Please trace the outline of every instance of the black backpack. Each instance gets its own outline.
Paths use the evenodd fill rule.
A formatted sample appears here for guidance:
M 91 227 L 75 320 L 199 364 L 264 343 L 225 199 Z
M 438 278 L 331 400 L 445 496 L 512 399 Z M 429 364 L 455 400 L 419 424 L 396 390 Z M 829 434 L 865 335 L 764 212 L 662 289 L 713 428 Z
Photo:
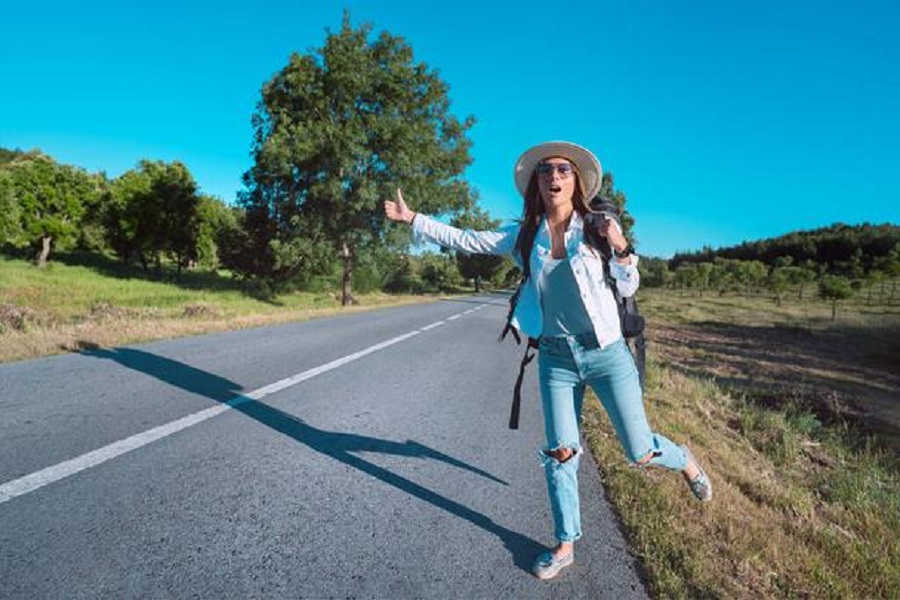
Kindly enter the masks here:
M 621 297 L 609 267 L 610 253 L 601 252 L 604 256 L 603 264 L 604 277 L 614 296 L 618 309 L 622 333 L 628 347 L 634 357 L 638 372 L 641 389 L 644 390 L 645 380 L 646 341 L 644 336 L 645 320 L 640 313 L 635 296 Z M 509 429 L 518 429 L 521 400 L 521 389 L 527 365 L 534 359 L 539 343 L 539 338 L 528 337 L 525 352 L 521 361 L 519 371 L 514 388 L 513 400 L 509 422 Z M 527 274 L 524 274 L 516 290 L 510 299 L 510 305 L 505 326 L 498 340 L 503 341 L 508 333 L 512 333 L 518 345 L 522 340 L 517 329 L 512 325 L 512 318 L 522 289 L 527 279 Z

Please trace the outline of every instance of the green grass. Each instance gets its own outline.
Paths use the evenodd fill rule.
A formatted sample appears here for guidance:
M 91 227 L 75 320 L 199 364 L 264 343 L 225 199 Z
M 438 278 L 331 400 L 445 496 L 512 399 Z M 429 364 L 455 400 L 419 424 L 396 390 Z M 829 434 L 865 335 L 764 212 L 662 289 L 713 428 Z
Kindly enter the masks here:
M 44 269 L 38 269 L 28 262 L 0 256 L 0 362 L 30 358 L 92 346 L 108 346 L 302 319 L 393 304 L 427 301 L 433 297 L 394 296 L 380 293 L 356 295 L 359 306 L 340 308 L 339 291 L 326 289 L 316 292 L 297 292 L 280 295 L 274 300 L 257 299 L 246 294 L 225 273 L 186 273 L 179 282 L 150 281 L 138 270 L 97 258 L 87 265 L 52 262 Z
M 102 303 L 110 303 L 123 308 L 143 309 L 149 307 L 161 310 L 183 307 L 186 303 L 213 302 L 225 309 L 240 311 L 250 309 L 272 310 L 271 304 L 246 296 L 228 277 L 214 273 L 203 273 L 209 285 L 201 287 L 186 282 L 180 283 L 154 281 L 137 275 L 113 277 L 92 267 L 51 262 L 45 269 L 38 269 L 26 262 L 0 257 L 0 291 L 5 301 L 16 301 L 54 318 L 65 319 L 84 315 L 92 306 Z M 308 304 L 315 296 L 286 296 L 282 302 L 296 306 Z

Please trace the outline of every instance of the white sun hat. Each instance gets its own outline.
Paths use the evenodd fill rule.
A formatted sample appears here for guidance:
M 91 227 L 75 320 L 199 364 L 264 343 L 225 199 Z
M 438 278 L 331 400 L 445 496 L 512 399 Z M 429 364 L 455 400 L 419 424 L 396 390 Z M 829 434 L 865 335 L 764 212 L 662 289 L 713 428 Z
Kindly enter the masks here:
M 551 141 L 539 144 L 525 151 L 515 163 L 514 173 L 515 183 L 520 194 L 524 197 L 531 177 L 536 167 L 541 161 L 556 157 L 565 158 L 574 164 L 577 168 L 585 195 L 585 202 L 589 203 L 597 194 L 601 188 L 602 170 L 600 163 L 593 153 L 583 147 L 573 143 L 562 141 Z

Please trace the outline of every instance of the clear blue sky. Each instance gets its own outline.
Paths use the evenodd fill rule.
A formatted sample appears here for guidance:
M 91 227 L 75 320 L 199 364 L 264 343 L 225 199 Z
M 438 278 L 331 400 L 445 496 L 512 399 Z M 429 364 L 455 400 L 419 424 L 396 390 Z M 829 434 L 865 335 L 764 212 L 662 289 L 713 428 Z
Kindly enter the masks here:
M 7 3 L 0 45 L 0 147 L 43 150 L 58 160 L 117 177 L 143 158 L 184 161 L 204 192 L 232 202 L 250 163 L 251 119 L 262 84 L 285 65 L 290 54 L 322 46 L 327 29 L 339 30 L 344 6 L 350 9 L 354 25 L 364 21 L 408 40 L 418 60 L 437 70 L 449 86 L 454 114 L 475 116 L 473 162 L 466 175 L 480 195 L 480 202 L 496 219 L 515 219 L 522 209 L 512 181 L 513 161 L 527 146 L 550 139 L 567 139 L 591 148 L 627 195 L 643 255 L 670 256 L 676 251 L 723 246 L 841 222 L 900 223 L 900 5 L 886 0 L 850 2 L 675 2 L 671 0 L 632 0 L 620 2 L 422 2 L 354 1 L 345 3 L 286 1 L 151 2 L 53 1 Z

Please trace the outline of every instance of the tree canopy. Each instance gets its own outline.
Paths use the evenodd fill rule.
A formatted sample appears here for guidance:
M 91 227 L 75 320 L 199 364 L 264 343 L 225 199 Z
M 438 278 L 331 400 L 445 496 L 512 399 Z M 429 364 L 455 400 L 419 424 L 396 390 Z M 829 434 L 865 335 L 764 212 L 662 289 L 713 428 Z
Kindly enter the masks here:
M 344 262 L 343 303 L 351 302 L 350 276 L 360 249 L 384 242 L 385 228 L 381 204 L 399 186 L 416 202 L 417 210 L 433 213 L 456 212 L 471 205 L 471 194 L 461 174 L 471 161 L 466 133 L 474 123 L 472 116 L 461 121 L 451 114 L 447 84 L 423 63 L 415 63 L 411 47 L 401 38 L 384 32 L 372 39 L 370 24 L 352 28 L 348 12 L 338 33 L 328 33 L 323 47 L 305 54 L 292 54 L 288 64 L 265 84 L 254 118 L 253 167 L 244 175 L 246 190 L 239 198 L 247 214 L 247 242 L 258 261 L 252 269 L 276 283 L 286 281 L 302 270 L 327 270 L 329 263 L 339 256 Z
M 200 233 L 200 199 L 195 181 L 186 166 L 179 162 L 169 163 L 143 160 L 136 169 L 128 171 L 111 183 L 111 198 L 106 210 L 105 219 L 111 245 L 119 257 L 125 261 L 140 260 L 146 269 L 151 264 L 155 264 L 157 275 L 161 275 L 163 255 L 171 258 L 179 271 L 197 258 L 197 246 Z
M 53 248 L 62 249 L 74 242 L 77 237 L 80 220 L 87 206 L 100 192 L 98 179 L 79 168 L 57 163 L 49 157 L 39 153 L 15 154 L 4 153 L 0 175 L 0 208 L 6 213 L 0 220 L 0 229 L 5 241 L 19 247 L 30 246 L 35 250 L 35 260 L 40 266 L 45 264 Z

